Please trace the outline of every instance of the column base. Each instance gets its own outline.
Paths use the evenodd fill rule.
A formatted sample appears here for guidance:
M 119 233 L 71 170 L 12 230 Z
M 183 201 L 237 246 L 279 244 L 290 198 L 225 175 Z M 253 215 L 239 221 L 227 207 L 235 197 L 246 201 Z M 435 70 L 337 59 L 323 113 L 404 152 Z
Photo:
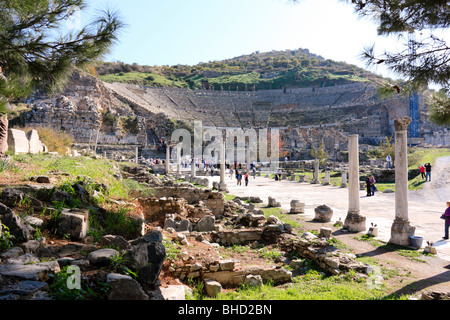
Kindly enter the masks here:
M 358 232 L 365 231 L 366 229 L 366 217 L 362 216 L 359 212 L 360 211 L 354 212 L 356 211 L 348 211 L 348 213 L 344 223 L 344 228 L 351 232 Z
M 393 223 L 391 229 L 391 237 L 389 241 L 391 243 L 398 244 L 396 245 L 409 246 L 410 244 L 410 236 L 414 235 L 415 229 L 415 227 L 410 225 L 410 223 L 408 220 L 404 220 L 396 219 Z
M 228 192 L 227 185 L 228 184 L 223 183 L 219 183 L 219 187 L 218 189 L 219 191 Z

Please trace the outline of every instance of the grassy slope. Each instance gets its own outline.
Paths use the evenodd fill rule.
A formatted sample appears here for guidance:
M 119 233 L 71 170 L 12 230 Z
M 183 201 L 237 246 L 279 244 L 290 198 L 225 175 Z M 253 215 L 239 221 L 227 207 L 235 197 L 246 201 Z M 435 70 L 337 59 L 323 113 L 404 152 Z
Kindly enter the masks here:
M 175 66 L 148 66 L 128 65 L 121 63 L 104 62 L 97 67 L 98 73 L 104 82 L 120 82 L 162 87 L 189 87 L 193 89 L 200 89 L 205 82 L 216 90 L 225 89 L 236 90 L 237 86 L 240 90 L 244 90 L 246 85 L 250 91 L 254 86 L 258 89 L 279 89 L 285 86 L 301 87 L 318 86 L 330 86 L 365 81 L 378 81 L 382 78 L 356 66 L 341 62 L 333 61 L 311 53 L 307 50 L 300 49 L 296 50 L 274 51 L 263 53 L 255 53 L 221 61 L 216 61 L 205 63 L 200 63 L 194 66 L 179 65 Z

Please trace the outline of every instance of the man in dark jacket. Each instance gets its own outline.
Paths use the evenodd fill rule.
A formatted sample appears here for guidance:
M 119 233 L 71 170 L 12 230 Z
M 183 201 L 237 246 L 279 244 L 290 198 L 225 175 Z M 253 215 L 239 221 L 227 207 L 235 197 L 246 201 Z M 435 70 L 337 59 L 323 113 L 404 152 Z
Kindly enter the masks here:
M 431 169 L 432 167 L 430 163 L 426 163 L 428 164 L 425 164 L 426 177 L 426 181 L 431 181 Z

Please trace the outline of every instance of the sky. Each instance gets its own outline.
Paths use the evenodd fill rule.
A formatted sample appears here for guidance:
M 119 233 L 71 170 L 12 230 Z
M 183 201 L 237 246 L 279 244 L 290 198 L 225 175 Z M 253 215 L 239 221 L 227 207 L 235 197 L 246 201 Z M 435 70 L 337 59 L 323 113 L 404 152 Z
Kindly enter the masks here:
M 142 65 L 168 65 L 185 64 L 190 65 L 236 57 L 258 51 L 262 52 L 302 48 L 328 59 L 350 63 L 382 75 L 396 77 L 382 69 L 369 69 L 360 57 L 363 49 L 376 43 L 376 48 L 392 50 L 396 48 L 399 42 L 395 37 L 387 38 L 378 36 L 375 24 L 367 18 L 359 18 L 351 5 L 338 0 L 300 0 L 295 4 L 287 0 L 95 0 L 87 0 L 88 7 L 80 13 L 80 21 L 84 26 L 101 10 L 110 9 L 118 12 L 126 26 L 119 36 L 119 41 L 103 61 L 120 61 L 131 64 L 136 63 Z

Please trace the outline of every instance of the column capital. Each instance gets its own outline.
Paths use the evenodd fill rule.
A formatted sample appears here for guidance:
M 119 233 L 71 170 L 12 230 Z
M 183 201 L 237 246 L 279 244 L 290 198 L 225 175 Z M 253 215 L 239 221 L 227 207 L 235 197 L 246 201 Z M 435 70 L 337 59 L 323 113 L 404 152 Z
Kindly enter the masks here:
M 394 119 L 394 127 L 396 132 L 399 131 L 405 131 L 407 130 L 409 125 L 411 122 L 411 118 L 409 117 L 399 117 Z

